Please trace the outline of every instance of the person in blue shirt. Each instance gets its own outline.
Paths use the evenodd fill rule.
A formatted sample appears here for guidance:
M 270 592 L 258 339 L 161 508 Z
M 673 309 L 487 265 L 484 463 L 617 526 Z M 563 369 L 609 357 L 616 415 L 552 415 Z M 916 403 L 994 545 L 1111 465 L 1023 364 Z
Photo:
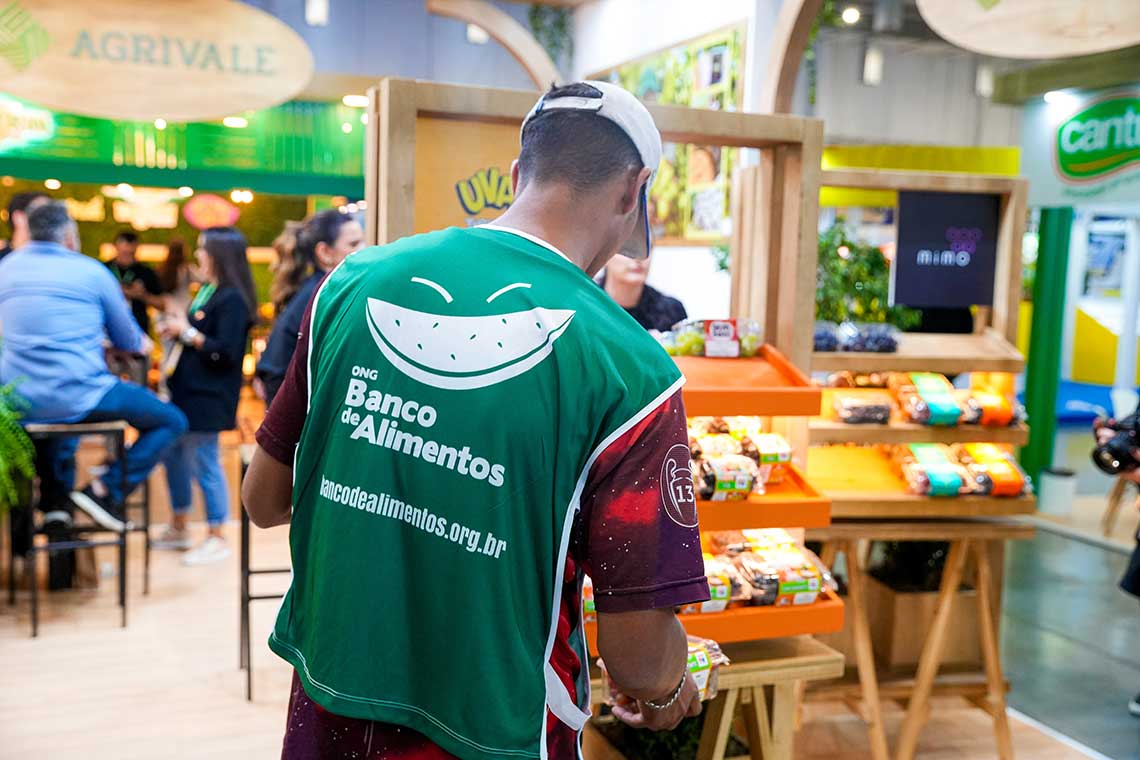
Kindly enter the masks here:
M 271 295 L 277 317 L 266 346 L 257 365 L 255 387 L 267 404 L 271 404 L 284 378 L 295 349 L 304 312 L 314 292 L 327 273 L 364 244 L 364 232 L 360 224 L 351 216 L 333 209 L 316 213 L 302 224 L 290 222 L 274 244 L 279 257 L 271 290 Z
M 18 382 L 17 391 L 30 405 L 24 417 L 27 422 L 64 423 L 124 420 L 139 432 L 125 464 L 128 491 L 140 484 L 172 443 L 186 430 L 187 422 L 182 412 L 139 385 L 123 382 L 107 369 L 104 342 L 116 349 L 133 353 L 150 353 L 151 341 L 139 330 L 117 280 L 103 264 L 78 252 L 78 231 L 63 202 L 50 201 L 34 207 L 28 214 L 30 242 L 0 261 L 0 383 Z M 122 462 L 110 462 L 104 474 L 81 491 L 71 492 L 71 501 L 105 529 L 122 530 L 125 519 L 118 507 L 126 494 L 121 493 Z M 70 491 L 74 478 L 74 441 L 59 446 L 55 457 L 60 464 L 55 473 Z

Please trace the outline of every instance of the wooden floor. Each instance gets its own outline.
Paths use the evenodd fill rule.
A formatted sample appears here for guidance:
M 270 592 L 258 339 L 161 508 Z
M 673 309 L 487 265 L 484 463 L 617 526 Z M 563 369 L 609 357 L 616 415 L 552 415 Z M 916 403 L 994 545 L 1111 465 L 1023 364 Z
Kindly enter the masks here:
M 129 628 L 120 630 L 111 579 L 98 591 L 53 596 L 43 611 L 40 638 L 31 640 L 26 597 L 14 609 L 0 605 L 0 758 L 162 759 L 230 758 L 248 760 L 278 757 L 290 672 L 264 645 L 278 604 L 271 601 L 254 603 L 255 703 L 245 703 L 243 676 L 237 666 L 238 582 L 236 554 L 230 561 L 205 568 L 184 568 L 173 553 L 155 552 L 151 596 L 141 596 L 141 566 L 132 567 Z M 932 719 L 920 745 L 919 757 L 925 760 L 972 760 L 996 756 L 986 715 L 958 700 L 935 701 Z M 798 757 L 807 760 L 859 760 L 868 756 L 866 734 L 859 719 L 841 704 L 808 704 L 803 729 L 797 738 Z M 1019 759 L 1057 760 L 1084 757 L 1015 719 L 1012 726 Z M 256 564 L 278 564 L 288 557 L 285 528 L 257 534 L 254 550 Z M 902 712 L 890 705 L 886 721 L 892 736 L 901 723 Z M 279 589 L 285 579 L 264 578 L 255 592 Z

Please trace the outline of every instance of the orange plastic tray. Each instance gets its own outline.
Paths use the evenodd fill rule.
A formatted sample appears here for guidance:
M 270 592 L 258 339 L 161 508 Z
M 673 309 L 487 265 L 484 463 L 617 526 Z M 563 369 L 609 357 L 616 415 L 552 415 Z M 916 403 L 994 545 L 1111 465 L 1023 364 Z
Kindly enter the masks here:
M 683 394 L 687 414 L 694 416 L 711 415 L 807 416 L 819 414 L 821 390 L 811 384 L 807 376 L 770 345 L 764 344 L 756 357 L 736 359 L 679 356 L 674 358 L 686 379 Z
M 738 530 L 752 528 L 802 527 L 807 529 L 830 526 L 830 500 L 811 485 L 796 466 L 790 465 L 784 481 L 777 485 L 770 485 L 764 495 L 752 496 L 742 501 L 698 501 L 698 513 L 701 530 Z
M 720 643 L 728 643 L 836 632 L 841 631 L 844 624 L 844 602 L 827 588 L 814 604 L 796 607 L 739 607 L 716 613 L 680 615 L 679 619 L 689 634 L 712 639 Z M 586 623 L 585 630 L 591 655 L 597 656 L 596 623 Z

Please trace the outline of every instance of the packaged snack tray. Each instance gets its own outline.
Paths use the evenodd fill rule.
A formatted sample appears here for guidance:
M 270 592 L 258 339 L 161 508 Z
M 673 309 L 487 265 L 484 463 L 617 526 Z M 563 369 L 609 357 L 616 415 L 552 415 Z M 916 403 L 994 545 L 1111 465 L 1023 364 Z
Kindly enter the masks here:
M 854 352 L 892 353 L 898 350 L 898 329 L 892 325 L 884 323 L 865 323 L 845 322 L 839 326 L 838 331 L 839 344 L 840 350 Z
M 687 668 L 697 687 L 700 700 L 705 701 L 715 698 L 717 694 L 719 669 L 730 664 L 729 660 L 724 654 L 719 644 L 715 641 L 693 636 L 688 636 L 688 647 Z M 617 695 L 615 702 L 621 704 L 631 704 L 633 700 L 620 694 L 616 686 L 609 677 L 603 660 L 599 659 L 596 663 L 602 672 L 611 693 Z
M 706 320 L 696 319 L 684 321 L 672 326 L 672 345 L 676 355 L 718 357 L 722 358 L 753 357 L 760 351 L 761 331 L 759 323 L 754 320 L 729 318 L 729 319 Z
M 815 324 L 813 342 L 813 350 L 819 352 L 833 352 L 839 350 L 839 344 L 838 325 L 832 322 L 822 321 L 817 321 Z
M 836 417 L 839 421 L 849 424 L 887 424 L 890 420 L 893 404 L 891 396 L 885 392 L 864 392 L 860 393 L 836 393 L 833 397 L 833 406 Z

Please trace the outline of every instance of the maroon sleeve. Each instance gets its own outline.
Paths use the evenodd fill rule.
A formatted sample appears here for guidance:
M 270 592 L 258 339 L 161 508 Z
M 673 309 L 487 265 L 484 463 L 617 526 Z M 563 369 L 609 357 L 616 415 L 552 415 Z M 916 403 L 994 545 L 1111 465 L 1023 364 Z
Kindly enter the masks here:
M 283 381 L 256 435 L 256 441 L 264 451 L 277 461 L 292 467 L 295 452 L 307 414 L 308 398 L 308 382 L 307 371 L 311 314 L 314 297 L 309 303 L 302 318 L 297 344 Z
M 580 503 L 581 512 L 578 518 L 578 554 L 594 584 L 595 601 L 598 612 L 626 612 L 676 606 L 708 600 L 709 592 L 704 570 L 691 473 L 686 420 L 680 390 L 604 449 L 592 466 Z

